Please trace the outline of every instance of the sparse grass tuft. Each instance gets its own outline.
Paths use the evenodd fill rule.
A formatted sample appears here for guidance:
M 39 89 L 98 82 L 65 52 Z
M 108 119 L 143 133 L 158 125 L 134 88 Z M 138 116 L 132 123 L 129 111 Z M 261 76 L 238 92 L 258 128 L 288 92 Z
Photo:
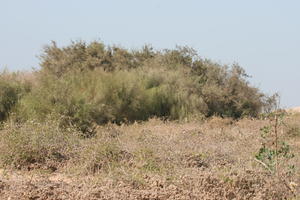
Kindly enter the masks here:
M 119 168 L 123 165 L 127 165 L 132 156 L 131 154 L 123 150 L 121 150 L 116 141 L 109 141 L 102 139 L 93 139 L 93 141 L 85 142 L 79 154 L 79 158 L 75 160 L 75 164 L 83 173 L 90 174 L 109 173 L 115 170 L 113 169 Z M 79 165 L 76 163 L 79 161 Z

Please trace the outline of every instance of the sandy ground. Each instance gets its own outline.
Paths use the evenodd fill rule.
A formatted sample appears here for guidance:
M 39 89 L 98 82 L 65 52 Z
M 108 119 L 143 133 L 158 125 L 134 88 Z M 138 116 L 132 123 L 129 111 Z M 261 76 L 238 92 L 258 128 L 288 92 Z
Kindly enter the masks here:
M 298 107 L 296 107 L 287 109 L 287 112 L 296 113 L 300 113 L 300 106 Z

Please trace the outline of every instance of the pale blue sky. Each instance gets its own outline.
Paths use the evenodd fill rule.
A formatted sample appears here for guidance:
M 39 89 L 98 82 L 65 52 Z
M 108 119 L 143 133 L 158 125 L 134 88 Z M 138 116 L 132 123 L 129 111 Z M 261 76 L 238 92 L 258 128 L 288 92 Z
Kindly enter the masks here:
M 281 95 L 282 107 L 300 106 L 300 0 L 294 0 L 146 0 L 28 0 L 0 0 L 0 68 L 5 67 L 12 70 L 24 70 L 38 67 L 38 56 L 41 52 L 43 45 L 49 44 L 51 40 L 57 41 L 58 45 L 67 45 L 72 40 L 82 40 L 89 41 L 99 39 L 107 44 L 116 44 L 128 48 L 138 48 L 145 44 L 150 44 L 157 49 L 166 48 L 173 48 L 177 45 L 187 45 L 196 49 L 201 56 L 224 64 L 239 63 L 252 77 L 250 82 L 269 94 L 278 91 Z

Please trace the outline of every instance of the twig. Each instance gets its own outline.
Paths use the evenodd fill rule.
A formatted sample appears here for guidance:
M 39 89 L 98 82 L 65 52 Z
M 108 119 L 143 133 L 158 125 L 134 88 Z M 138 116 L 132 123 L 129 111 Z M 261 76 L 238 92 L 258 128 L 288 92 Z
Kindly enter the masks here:
M 275 116 L 275 123 L 274 127 L 275 137 L 275 148 L 276 164 L 276 171 L 277 177 L 279 172 L 278 171 L 278 113 L 276 113 Z
M 264 167 L 271 173 L 273 173 L 271 169 L 263 162 L 255 158 L 254 160 L 260 164 Z

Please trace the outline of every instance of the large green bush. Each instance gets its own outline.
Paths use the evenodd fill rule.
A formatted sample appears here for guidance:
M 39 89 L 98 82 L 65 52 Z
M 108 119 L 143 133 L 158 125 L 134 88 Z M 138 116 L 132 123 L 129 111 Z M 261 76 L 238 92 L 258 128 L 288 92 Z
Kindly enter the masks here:
M 84 132 L 92 132 L 92 124 L 101 124 L 109 122 L 113 122 L 117 123 L 144 120 L 153 117 L 160 117 L 174 119 L 180 119 L 192 114 L 197 114 L 201 111 L 205 112 L 206 107 L 204 102 L 201 97 L 191 93 L 188 88 L 185 88 L 184 80 L 179 72 L 164 72 L 160 70 L 148 70 L 147 72 L 140 69 L 128 71 L 122 71 L 106 72 L 101 69 L 98 70 L 88 71 L 78 74 L 77 72 L 66 75 L 64 78 L 46 77 L 43 80 L 30 94 L 23 98 L 19 105 L 18 116 L 22 119 L 34 119 L 45 120 L 49 114 L 57 114 L 62 117 L 62 124 L 66 125 L 70 124 L 78 126 Z
M 86 133 L 93 133 L 93 125 L 111 122 L 118 123 L 145 120 L 152 117 L 160 117 L 168 119 L 181 119 L 196 116 L 217 116 L 239 118 L 245 116 L 256 117 L 266 105 L 272 104 L 272 100 L 250 85 L 247 80 L 248 76 L 242 68 L 236 64 L 229 66 L 220 65 L 209 60 L 201 59 L 194 50 L 187 47 L 179 47 L 173 50 L 154 51 L 150 46 L 146 46 L 139 50 L 130 51 L 116 46 L 110 47 L 100 42 L 93 42 L 89 44 L 82 42 L 73 42 L 70 46 L 59 48 L 54 41 L 50 46 L 45 47 L 44 52 L 41 57 L 41 68 L 37 73 L 37 83 L 30 93 L 21 100 L 17 108 L 17 119 L 21 120 L 34 119 L 45 120 L 49 114 L 59 117 L 63 126 L 74 125 Z

